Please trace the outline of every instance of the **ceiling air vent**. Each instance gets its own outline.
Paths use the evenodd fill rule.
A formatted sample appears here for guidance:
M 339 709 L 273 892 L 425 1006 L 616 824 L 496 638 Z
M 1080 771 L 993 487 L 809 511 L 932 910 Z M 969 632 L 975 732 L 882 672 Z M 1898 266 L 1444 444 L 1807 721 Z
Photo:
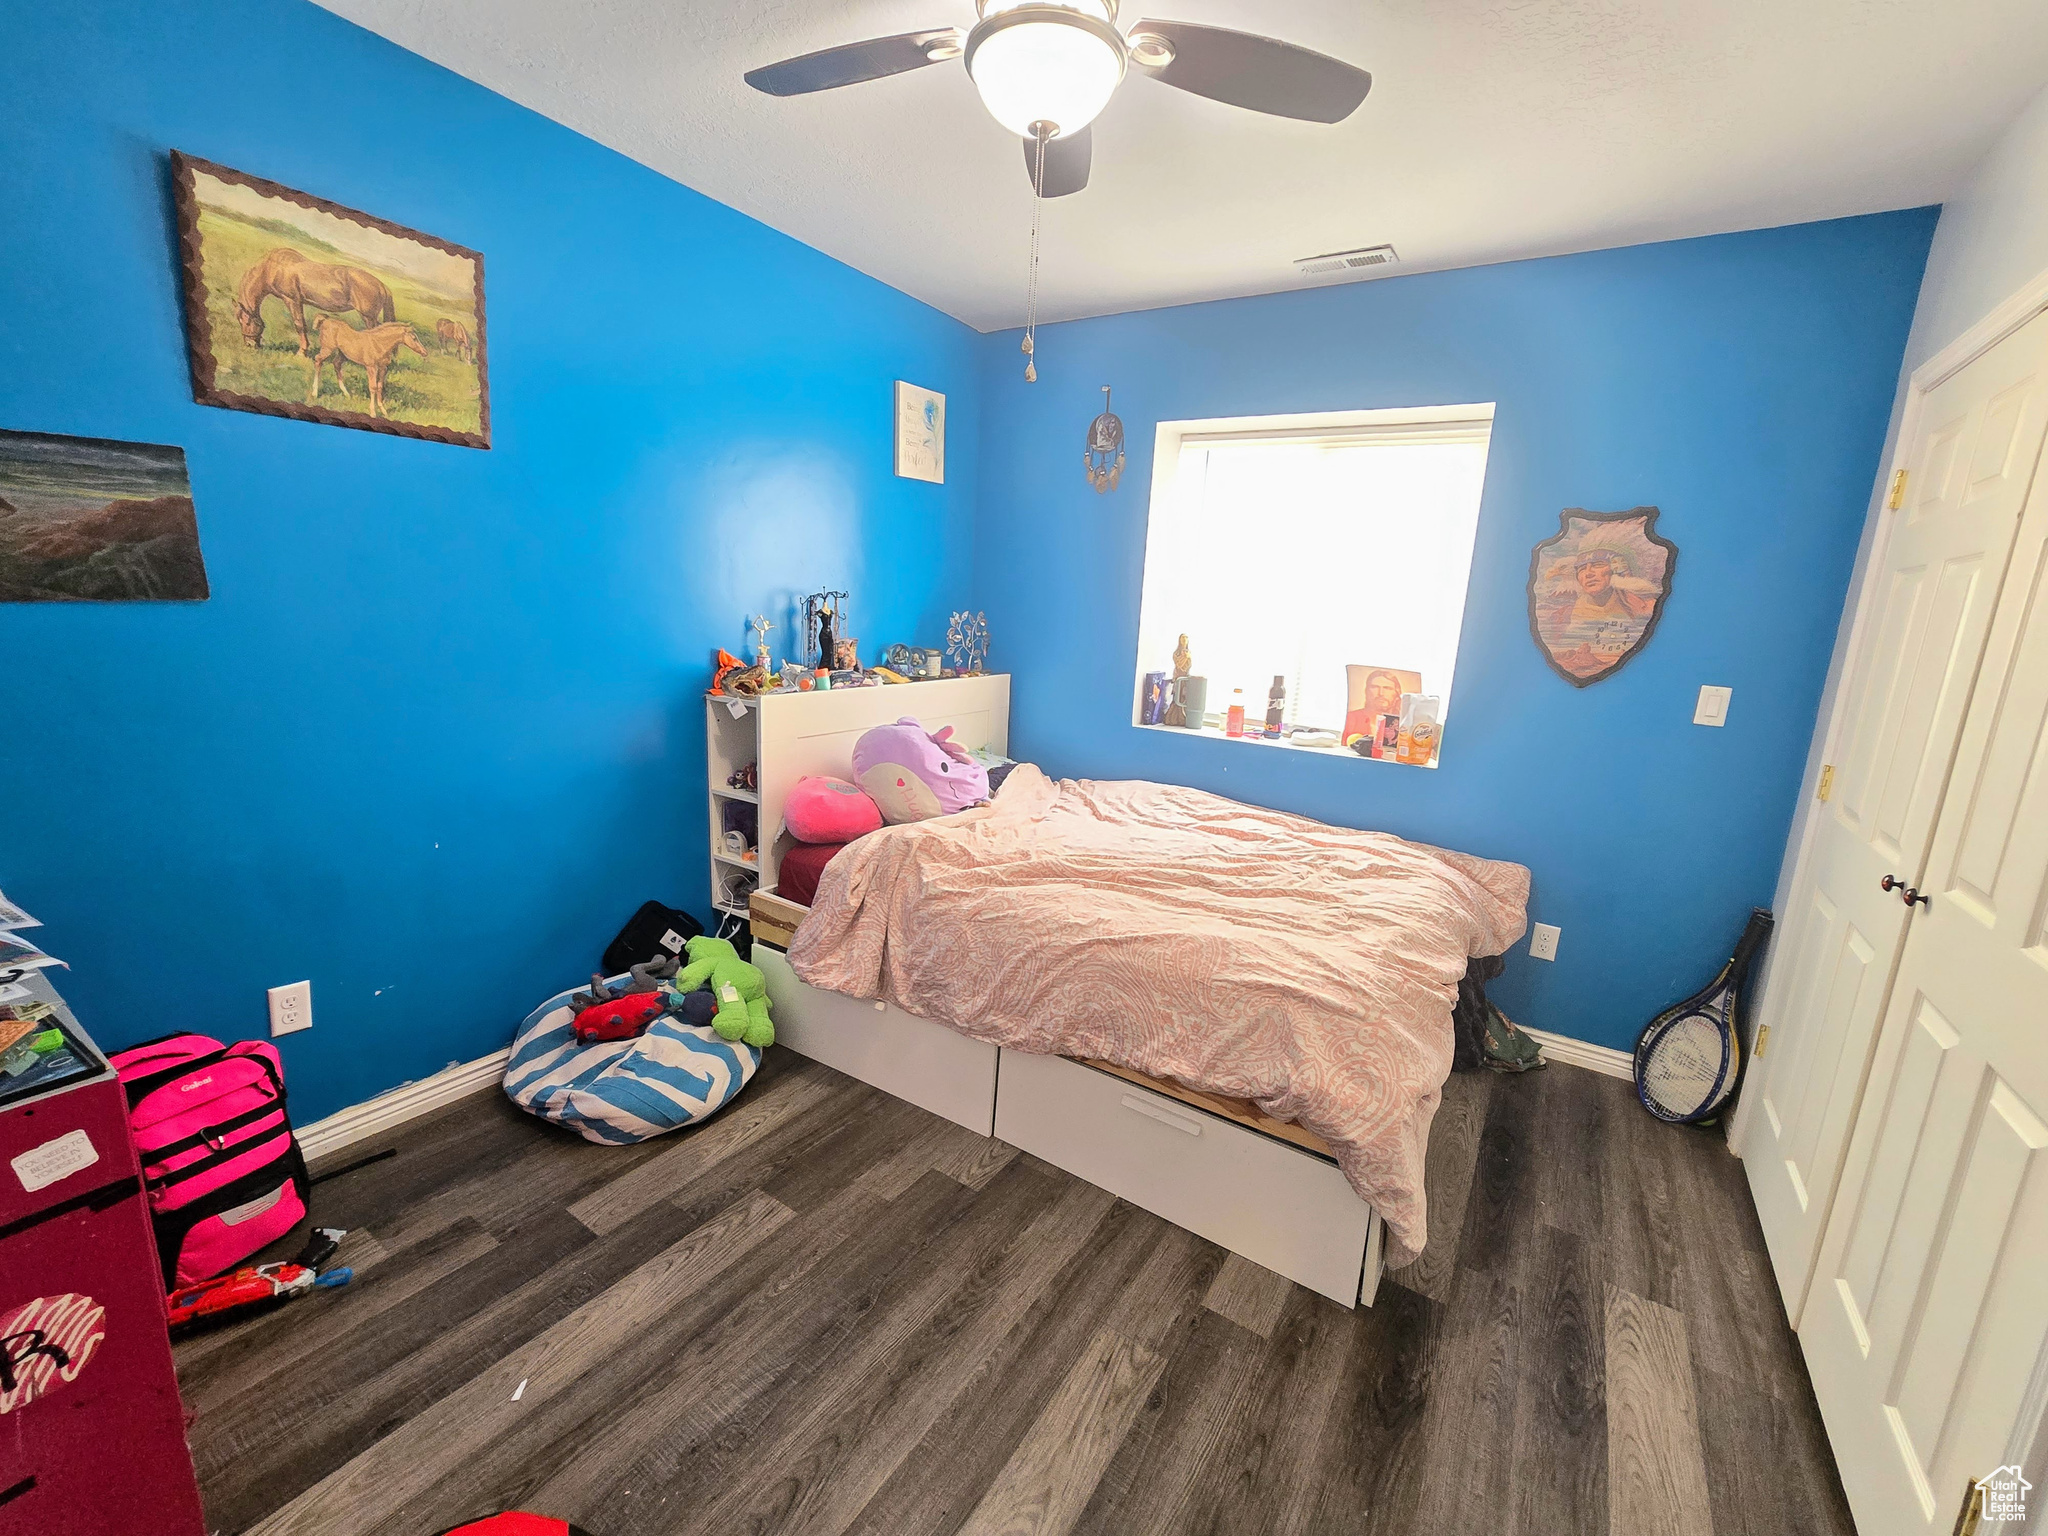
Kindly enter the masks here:
M 1333 253 L 1295 259 L 1297 273 L 1314 276 L 1331 275 L 1394 264 L 1398 258 L 1391 244 Z

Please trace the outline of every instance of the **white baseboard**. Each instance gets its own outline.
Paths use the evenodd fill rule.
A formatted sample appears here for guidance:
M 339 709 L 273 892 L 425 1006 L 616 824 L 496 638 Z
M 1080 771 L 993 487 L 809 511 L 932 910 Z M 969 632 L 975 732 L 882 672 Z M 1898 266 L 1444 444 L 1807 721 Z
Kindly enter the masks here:
M 297 1130 L 302 1149 L 309 1162 L 490 1087 L 499 1085 L 510 1057 L 510 1046 L 481 1058 L 454 1065 L 436 1074 L 398 1087 Z
M 1591 1044 L 1543 1030 L 1517 1025 L 1542 1047 L 1546 1058 L 1576 1066 L 1605 1075 L 1633 1081 L 1633 1053 Z
M 500 1083 L 510 1055 L 509 1046 L 484 1057 L 450 1067 L 437 1074 L 400 1086 L 298 1130 L 302 1150 L 309 1162 Z M 1590 1044 L 1544 1030 L 1519 1026 L 1542 1047 L 1547 1058 L 1632 1082 L 1633 1060 L 1631 1053 Z

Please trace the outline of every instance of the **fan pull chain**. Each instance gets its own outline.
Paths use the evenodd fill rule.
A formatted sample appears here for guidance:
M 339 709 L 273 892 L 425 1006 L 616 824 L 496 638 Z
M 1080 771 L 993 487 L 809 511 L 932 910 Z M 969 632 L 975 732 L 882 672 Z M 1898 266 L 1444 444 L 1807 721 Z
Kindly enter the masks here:
M 1036 135 L 1037 151 L 1034 179 L 1034 203 L 1029 255 L 1027 298 L 1027 316 L 1022 349 L 1027 358 L 1025 373 L 1026 382 L 1036 383 L 1035 354 L 1035 318 L 1038 278 L 1045 150 L 1049 135 L 1042 131 Z

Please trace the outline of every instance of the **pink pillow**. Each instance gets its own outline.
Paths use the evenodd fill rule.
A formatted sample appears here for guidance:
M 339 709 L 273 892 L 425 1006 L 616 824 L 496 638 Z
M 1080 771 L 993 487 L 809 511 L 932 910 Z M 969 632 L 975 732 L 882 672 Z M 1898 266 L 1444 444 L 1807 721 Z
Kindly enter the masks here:
M 830 777 L 808 777 L 800 779 L 785 799 L 784 818 L 790 834 L 801 842 L 813 844 L 845 843 L 882 827 L 883 817 L 875 802 L 856 785 Z

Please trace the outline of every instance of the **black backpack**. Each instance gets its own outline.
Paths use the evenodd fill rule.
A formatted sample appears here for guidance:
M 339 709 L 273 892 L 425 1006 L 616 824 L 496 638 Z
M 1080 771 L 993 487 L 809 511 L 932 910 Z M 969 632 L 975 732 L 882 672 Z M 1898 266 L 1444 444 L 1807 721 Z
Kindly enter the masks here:
M 681 956 L 688 940 L 704 933 L 704 927 L 686 912 L 651 900 L 644 903 L 629 920 L 602 955 L 603 974 L 609 976 L 626 972 L 633 966 L 665 954 Z

